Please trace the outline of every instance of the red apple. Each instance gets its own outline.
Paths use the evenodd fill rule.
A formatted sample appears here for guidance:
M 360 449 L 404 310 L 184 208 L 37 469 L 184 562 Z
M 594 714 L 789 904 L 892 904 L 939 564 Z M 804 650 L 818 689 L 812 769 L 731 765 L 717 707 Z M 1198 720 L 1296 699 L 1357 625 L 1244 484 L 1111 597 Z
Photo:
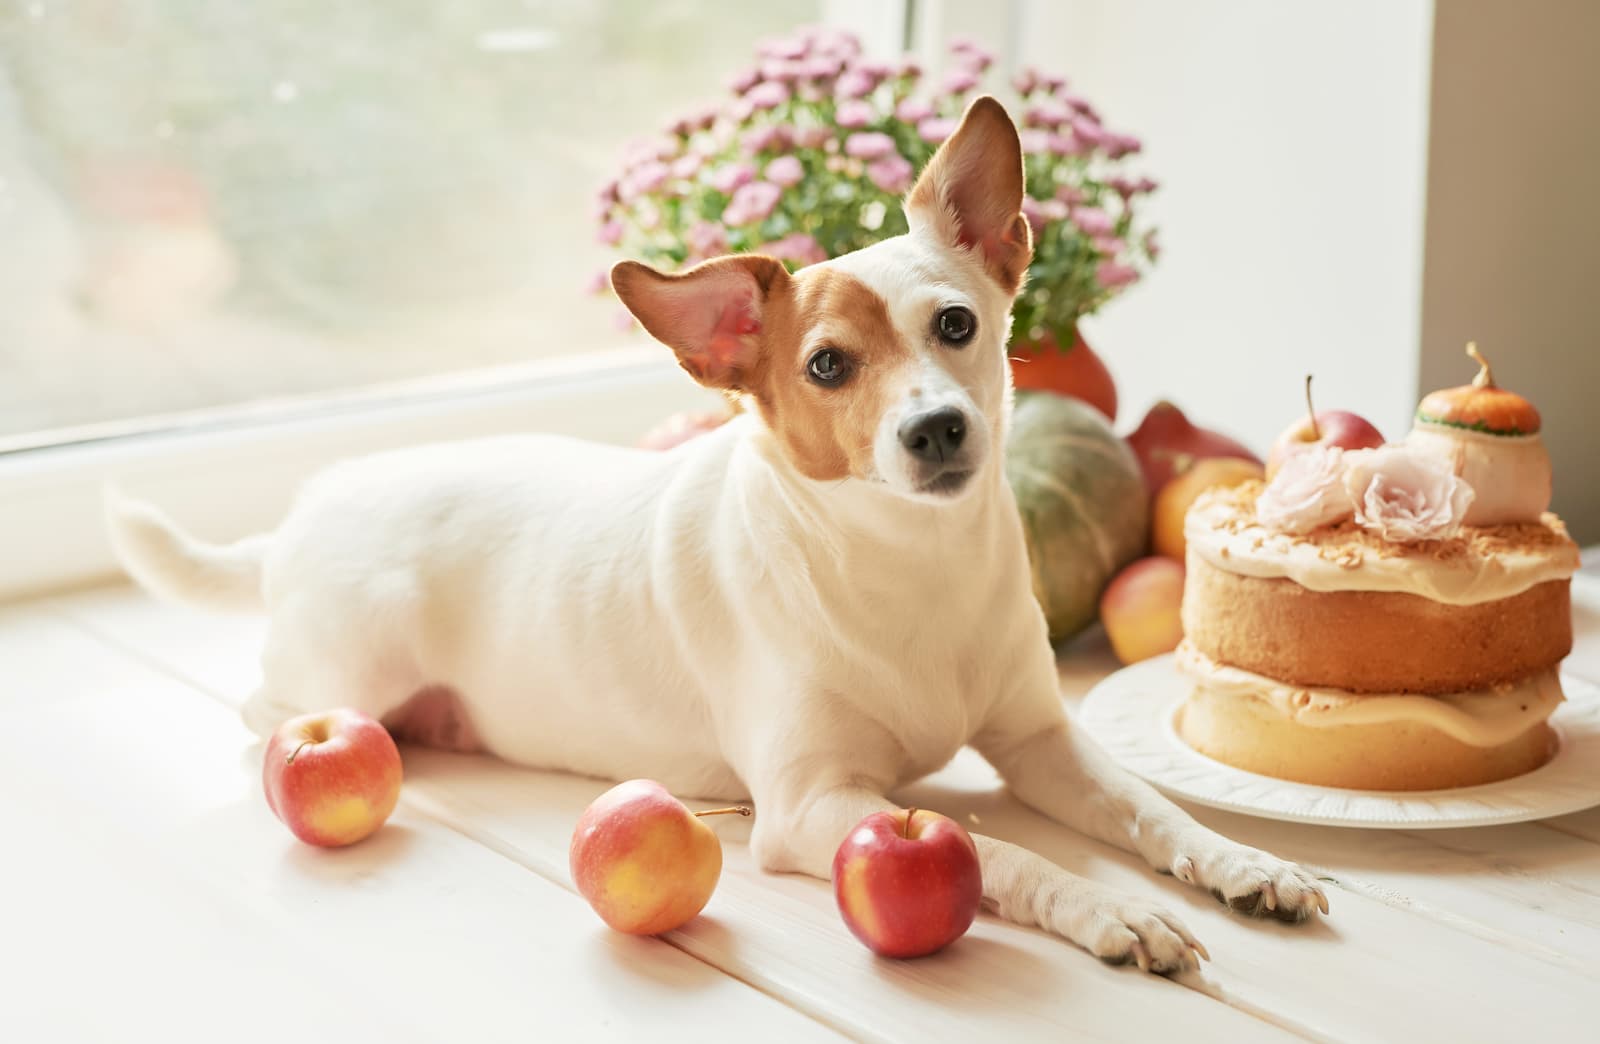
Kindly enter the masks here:
M 837 850 L 832 869 L 836 900 L 846 925 L 859 940 L 880 956 L 899 958 L 918 957 L 936 952 L 964 934 L 973 922 L 983 893 L 977 850 L 968 832 L 956 821 L 927 810 L 911 809 L 873 813 L 857 824 Z
M 1103 593 L 1100 605 L 1101 619 L 1115 654 L 1122 664 L 1131 664 L 1174 650 L 1183 638 L 1181 608 L 1186 571 L 1183 562 L 1168 557 L 1154 556 L 1135 561 L 1118 573 Z
M 396 745 L 382 723 L 355 709 L 339 709 L 293 718 L 279 727 L 267 744 L 263 769 L 263 785 L 269 808 L 302 841 L 316 846 L 337 847 L 361 841 L 382 826 L 396 806 L 402 781 L 402 764 Z
M 1265 474 L 1269 480 L 1290 457 L 1311 447 L 1321 445 L 1350 450 L 1380 447 L 1386 442 L 1376 427 L 1357 414 L 1340 410 L 1315 411 L 1311 401 L 1311 379 L 1308 375 L 1306 383 L 1307 414 L 1299 418 L 1279 435 L 1269 451 Z
M 600 796 L 582 813 L 569 845 L 569 868 L 576 888 L 610 927 L 629 934 L 652 935 L 676 929 L 697 915 L 709 899 L 720 877 L 722 851 L 719 839 L 701 817 L 729 813 L 750 815 L 749 808 L 737 807 L 694 813 L 656 781 L 637 779 L 620 784 Z
M 1153 494 L 1173 478 L 1189 469 L 1197 460 L 1215 457 L 1233 457 L 1261 463 L 1259 458 L 1242 444 L 1220 433 L 1194 425 L 1175 404 L 1163 400 L 1152 406 L 1137 428 L 1126 439 L 1138 459 L 1148 492 Z

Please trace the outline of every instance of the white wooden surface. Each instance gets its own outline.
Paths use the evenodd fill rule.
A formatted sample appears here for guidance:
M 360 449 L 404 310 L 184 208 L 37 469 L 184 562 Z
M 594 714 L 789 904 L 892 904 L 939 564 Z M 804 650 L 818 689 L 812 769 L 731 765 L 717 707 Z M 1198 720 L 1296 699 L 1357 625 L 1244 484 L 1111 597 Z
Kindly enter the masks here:
M 608 931 L 569 888 L 565 845 L 578 812 L 608 783 L 514 769 L 486 759 L 407 749 L 405 797 L 392 823 L 368 843 L 331 853 L 301 847 L 267 812 L 259 794 L 259 748 L 231 711 L 253 685 L 263 621 L 162 607 L 119 587 L 0 609 L 0 1040 L 478 1040 L 661 1039 L 726 1040 L 1145 1039 L 1179 1032 L 1184 1040 L 1595 1040 L 1600 1019 L 1600 809 L 1538 824 L 1444 832 L 1350 831 L 1275 823 L 1200 809 L 1198 817 L 1235 837 L 1318 867 L 1330 881 L 1331 918 L 1301 928 L 1247 920 L 1125 856 L 1047 822 L 1007 797 L 982 761 L 968 754 L 900 796 L 1027 845 L 1078 872 L 1160 898 L 1187 919 L 1215 958 L 1200 975 L 1177 983 L 1105 966 L 1058 940 L 983 916 L 965 939 L 938 957 L 907 963 L 874 960 L 841 925 L 824 882 L 757 872 L 743 844 L 747 824 L 722 824 L 728 851 L 723 881 L 703 917 L 662 940 L 629 939 Z M 1073 701 L 1115 665 L 1092 641 L 1063 659 L 1063 692 Z M 1600 682 L 1600 601 L 1576 609 L 1581 641 L 1568 668 Z

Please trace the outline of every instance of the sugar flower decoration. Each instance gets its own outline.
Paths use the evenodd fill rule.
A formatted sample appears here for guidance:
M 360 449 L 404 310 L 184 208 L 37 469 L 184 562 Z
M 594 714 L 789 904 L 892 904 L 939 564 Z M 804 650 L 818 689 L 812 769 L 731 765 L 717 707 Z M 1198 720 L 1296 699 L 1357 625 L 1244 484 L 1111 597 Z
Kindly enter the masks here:
M 1354 513 L 1355 505 L 1345 485 L 1346 455 L 1341 448 L 1318 445 L 1304 449 L 1287 458 L 1257 500 L 1257 517 L 1262 524 L 1279 531 L 1300 534 L 1344 520 Z
M 1456 534 L 1475 496 L 1471 486 L 1459 478 L 1445 462 L 1401 446 L 1388 446 L 1346 454 L 1345 488 L 1353 504 L 1357 524 L 1389 541 L 1401 543 L 1446 539 Z

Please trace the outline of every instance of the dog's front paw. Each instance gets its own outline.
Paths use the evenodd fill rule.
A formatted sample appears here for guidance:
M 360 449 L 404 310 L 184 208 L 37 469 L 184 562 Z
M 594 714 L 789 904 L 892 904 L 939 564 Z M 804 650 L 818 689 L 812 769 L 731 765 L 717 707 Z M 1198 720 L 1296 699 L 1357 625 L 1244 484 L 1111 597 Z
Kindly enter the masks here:
M 1315 876 L 1305 868 L 1279 859 L 1265 852 L 1231 843 L 1209 846 L 1209 851 L 1178 856 L 1173 862 L 1171 872 L 1180 879 L 1206 889 L 1231 908 L 1251 916 L 1271 916 L 1287 922 L 1303 922 L 1319 912 L 1325 915 L 1329 912 L 1328 901 Z
M 1061 932 L 1102 960 L 1114 964 L 1137 964 L 1143 971 L 1166 975 L 1198 968 L 1199 958 L 1210 959 L 1205 949 L 1176 916 L 1156 905 L 1133 896 L 1099 893 L 1072 913 L 1069 924 L 1057 926 Z

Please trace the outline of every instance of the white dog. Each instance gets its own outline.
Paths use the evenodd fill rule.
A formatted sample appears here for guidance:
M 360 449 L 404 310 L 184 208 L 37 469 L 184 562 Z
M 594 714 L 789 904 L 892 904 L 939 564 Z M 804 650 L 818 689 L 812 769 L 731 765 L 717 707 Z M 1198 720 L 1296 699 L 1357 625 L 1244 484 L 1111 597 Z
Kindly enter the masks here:
M 518 764 L 614 778 L 653 777 L 678 794 L 755 800 L 754 854 L 765 869 L 828 876 L 836 847 L 861 817 L 892 806 L 884 794 L 945 764 L 966 743 L 990 760 L 1019 799 L 1066 825 L 1119 846 L 1241 908 L 1301 920 L 1327 904 L 1311 873 L 1210 832 L 1076 735 L 1064 713 L 1045 622 L 1032 594 L 1021 523 L 1000 464 L 1012 399 L 1006 355 L 1010 307 L 1031 259 L 1018 134 L 998 102 L 982 98 L 930 163 L 906 201 L 910 233 L 791 275 L 777 260 L 751 255 L 719 258 L 674 276 L 625 261 L 611 275 L 619 297 L 700 383 L 740 395 L 748 411 L 733 423 L 663 455 L 542 436 L 516 436 L 395 451 L 337 465 L 311 480 L 278 531 L 224 548 L 199 545 L 142 504 L 114 505 L 113 536 L 131 574 L 167 597 L 270 612 L 263 684 L 244 712 L 258 732 L 302 711 L 356 705 L 414 740 L 488 752 Z M 986 899 L 1003 917 L 1055 931 L 1100 957 L 1164 973 L 1192 966 L 1203 949 L 1176 917 L 1154 904 L 1076 876 L 1015 845 L 977 836 Z

